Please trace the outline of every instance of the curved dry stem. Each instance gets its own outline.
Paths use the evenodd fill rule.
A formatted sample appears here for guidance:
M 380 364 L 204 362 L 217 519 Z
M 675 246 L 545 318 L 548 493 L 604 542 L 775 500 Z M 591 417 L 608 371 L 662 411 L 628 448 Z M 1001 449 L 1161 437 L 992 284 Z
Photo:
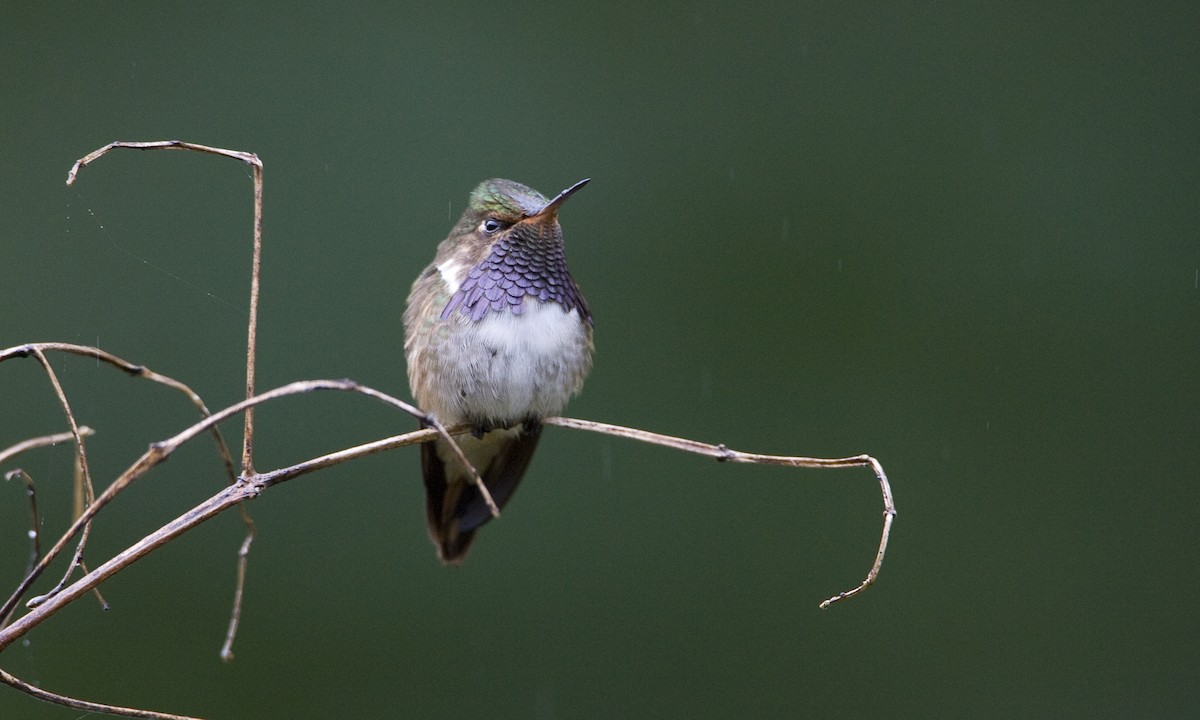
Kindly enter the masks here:
M 31 542 L 31 554 L 25 573 L 26 578 L 34 576 L 41 554 L 40 544 L 39 515 L 37 510 L 35 485 L 32 479 L 24 470 L 18 468 L 6 473 L 5 479 L 10 480 L 14 477 L 21 477 L 25 484 L 31 514 L 29 534 Z M 74 441 L 76 433 L 81 437 L 86 437 L 94 434 L 94 430 L 86 426 L 78 426 L 74 432 L 63 432 L 29 439 L 16 444 L 0 452 L 0 466 L 26 452 L 33 449 Z M 17 601 L 0 608 L 0 630 L 7 625 Z
M 254 217 L 250 304 L 247 337 L 246 386 L 245 396 L 248 400 L 255 395 L 256 341 L 260 288 L 263 215 L 263 163 L 256 154 L 176 140 L 160 141 L 115 141 L 92 152 L 77 161 L 69 171 L 66 184 L 72 185 L 83 168 L 116 149 L 151 150 L 182 150 L 216 155 L 237 160 L 250 166 L 252 170 L 254 193 Z M 254 429 L 253 407 L 246 409 L 244 418 L 242 473 L 253 474 L 252 450 Z
M 891 528 L 896 511 L 893 497 L 888 480 L 881 464 L 868 454 L 842 458 L 818 458 L 799 456 L 783 456 L 741 452 L 729 449 L 723 444 L 717 445 L 616 425 L 571 418 L 551 417 L 543 420 L 544 424 L 599 433 L 672 448 L 713 458 L 720 462 L 750 463 L 805 468 L 871 467 L 879 482 L 884 506 L 884 521 L 876 557 L 865 579 L 857 586 L 827 599 L 818 606 L 822 609 L 860 593 L 876 581 L 885 555 Z
M 250 165 L 252 169 L 254 192 L 254 214 L 250 301 L 247 341 L 245 398 L 250 399 L 255 395 L 256 344 L 263 233 L 263 164 L 256 154 L 174 140 L 139 142 L 116 141 L 94 151 L 76 162 L 68 173 L 67 184 L 73 185 L 81 169 L 115 149 L 154 150 L 184 150 L 218 155 L 231 158 Z M 235 601 L 223 656 L 231 653 L 230 647 L 237 627 L 249 547 L 254 534 L 249 516 L 242 510 L 248 530 L 243 549 L 239 554 L 237 587 L 235 591 Z M 473 478 L 492 515 L 498 518 L 500 510 L 481 477 L 439 422 L 430 417 L 424 419 L 449 441 L 450 446 Z M 250 476 L 255 474 L 253 460 L 254 408 L 252 404 L 244 410 L 242 476 Z
M 26 488 L 26 496 L 29 502 L 30 520 L 30 527 L 28 534 L 30 541 L 30 553 L 25 573 L 30 573 L 40 557 L 41 552 L 40 545 L 40 534 L 38 530 L 39 518 L 37 508 L 35 484 L 31 476 L 24 469 L 18 468 L 5 474 L 5 480 L 10 481 L 15 477 L 21 479 Z M 0 628 L 6 624 L 4 618 L 0 618 Z
M 237 572 L 234 597 L 226 638 L 219 653 L 220 658 L 226 662 L 232 662 L 234 658 L 232 647 L 239 626 L 250 548 L 256 536 L 256 527 L 244 505 L 239 505 L 244 525 L 247 532 L 238 554 Z
M 5 449 L 0 452 L 0 466 L 29 450 L 74 441 L 74 432 L 67 432 L 59 433 L 32 438 L 15 444 Z M 85 437 L 93 435 L 95 431 L 87 426 L 79 426 L 77 429 L 80 435 Z
M 28 343 L 0 350 L 0 362 L 11 359 L 28 357 L 37 352 L 61 352 L 95 359 L 131 375 L 171 388 L 184 395 L 204 418 L 211 414 L 201 397 L 187 385 L 173 378 L 156 372 L 143 365 L 134 363 L 95 347 L 61 342 L 41 342 L 39 343 Z M 222 435 L 214 427 L 213 436 L 222 460 L 226 467 L 230 483 L 237 479 L 232 459 Z
M 268 488 L 333 465 L 393 449 L 430 441 L 438 435 L 435 429 L 426 428 L 341 450 L 281 469 L 244 478 L 235 485 L 229 486 L 143 538 L 51 597 L 47 598 L 0 632 L 0 651 L 65 606 L 125 568 L 176 537 L 246 500 L 252 499 Z M 304 381 L 278 389 L 286 390 L 299 385 L 307 386 L 332 381 Z M 324 385 L 310 389 L 353 389 Z M 194 427 L 184 431 L 194 437 Z M 266 398 L 268 393 L 252 399 Z M 166 443 L 156 443 L 154 447 L 161 447 Z M 227 414 L 223 411 L 213 416 Z M 172 441 L 179 439 L 179 434 Z
M 185 150 L 218 155 L 233 158 L 252 165 L 261 163 L 255 154 L 175 140 L 165 141 L 115 141 L 98 149 L 76 161 L 68 173 L 66 184 L 71 186 L 75 181 L 79 172 L 86 166 L 115 149 L 158 150 Z
M 31 605 L 31 610 L 6 628 L 0 629 L 0 651 L 61 609 L 133 563 L 180 535 L 227 510 L 257 496 L 267 488 L 339 463 L 396 448 L 429 441 L 444 434 L 456 434 L 470 431 L 469 425 L 440 429 L 430 427 L 330 453 L 278 470 L 246 476 L 140 540 L 53 596 Z M 865 580 L 858 586 L 826 600 L 822 607 L 857 594 L 875 581 L 886 549 L 887 539 L 895 509 L 888 482 L 881 465 L 867 455 L 833 459 L 755 454 L 736 451 L 726 447 L 619 426 L 575 419 L 554 417 L 545 419 L 546 424 L 623 437 L 709 456 L 719 461 L 782 465 L 794 467 L 840 467 L 869 466 L 875 471 L 882 487 L 885 509 L 884 529 L 874 565 Z M 349 380 L 318 380 L 292 383 L 226 408 L 164 441 L 152 444 L 147 452 L 102 493 L 101 499 L 114 494 L 165 459 L 176 449 L 212 426 L 249 407 L 283 396 L 325 389 L 357 392 L 384 399 L 418 417 L 424 417 L 420 411 L 402 402 Z M 100 506 L 99 499 L 76 522 L 55 548 L 59 549 Z
M 255 395 L 256 369 L 256 344 L 260 288 L 263 217 L 263 165 L 256 155 L 250 154 L 251 159 L 246 160 L 252 167 L 254 190 L 254 215 L 251 283 L 249 316 L 247 334 L 247 346 L 245 388 L 245 396 L 248 400 Z M 254 418 L 253 407 L 249 407 L 244 416 L 242 472 L 246 474 L 253 474 L 253 451 Z
M 156 720 L 202 720 L 196 718 L 133 708 L 124 707 L 79 700 L 50 692 L 21 680 L 0 668 L 0 682 L 26 693 L 34 697 L 44 701 L 92 713 L 98 713 L 130 717 L 149 718 Z
M 250 301 L 247 335 L 245 398 L 250 399 L 255 395 L 256 371 L 256 344 L 262 263 L 264 166 L 257 154 L 174 140 L 162 141 L 140 142 L 116 141 L 94 151 L 76 162 L 68 172 L 67 185 L 73 185 L 81 169 L 115 149 L 156 150 L 179 150 L 213 154 L 237 160 L 251 166 L 253 181 L 253 233 Z M 235 634 L 239 616 L 248 560 L 248 551 L 254 536 L 253 522 L 244 507 L 241 514 L 247 529 L 247 535 L 239 554 L 237 583 L 235 591 L 235 600 L 225 647 L 221 654 L 231 656 L 230 645 Z M 244 412 L 242 474 L 253 475 L 254 407 L 249 405 Z M 235 475 L 228 452 L 217 435 L 232 483 Z
M 95 359 L 127 373 L 173 389 L 185 395 L 204 418 L 211 414 L 199 395 L 184 383 L 160 374 L 95 347 L 56 342 L 23 344 L 0 350 L 0 362 L 16 358 L 34 357 L 47 372 L 62 405 L 69 413 L 69 405 L 45 354 L 49 352 L 62 352 Z M 9 618 L 22 597 L 62 550 L 63 539 L 25 576 L 11 595 L 0 608 L 0 625 Z M 214 424 L 211 429 L 217 448 L 231 483 L 235 481 L 232 459 L 218 428 Z M 115 496 L 116 492 L 95 502 L 89 480 L 87 500 L 90 507 L 83 513 L 90 517 Z M 77 455 L 81 460 L 86 457 L 82 452 L 82 443 L 75 439 L 90 434 L 75 426 L 73 416 L 68 415 L 73 428 L 68 438 L 76 441 Z M 79 561 L 83 545 L 82 541 L 63 579 L 65 581 Z M 23 443 L 4 451 L 13 455 L 24 450 Z M 77 522 L 71 533 L 72 537 L 78 526 Z
M 311 380 L 292 383 L 240 402 L 214 413 L 170 438 L 150 445 L 147 451 L 109 485 L 72 525 L 46 554 L 38 567 L 43 567 L 53 560 L 90 519 L 115 496 L 151 469 L 165 460 L 180 446 L 232 416 L 248 408 L 277 398 L 320 390 L 334 390 L 355 392 L 386 401 L 419 419 L 426 420 L 427 416 L 417 408 L 378 391 L 349 380 Z M 449 433 L 432 427 L 427 431 L 420 431 L 407 435 L 419 435 L 423 438 L 439 435 L 454 443 Z M 33 609 L 52 599 L 48 594 L 31 599 L 27 605 Z M 251 479 L 279 475 L 274 473 L 244 477 L 234 486 L 242 486 Z
M 32 354 L 45 371 L 67 419 L 75 445 L 77 469 L 76 482 L 77 514 L 81 514 L 79 506 L 86 508 L 94 502 L 95 494 L 87 459 L 86 448 L 70 404 L 56 374 L 41 348 L 34 347 Z M 91 527 L 90 523 L 85 523 L 72 558 L 59 582 L 51 592 L 56 592 L 64 586 L 81 562 L 90 532 Z
M 45 556 L 39 566 L 43 566 L 52 561 L 70 540 L 103 506 L 137 479 L 169 457 L 178 447 L 223 421 L 247 408 L 278 397 L 321 389 L 351 390 L 358 385 L 350 381 L 303 381 L 279 388 L 252 399 L 243 401 L 210 415 L 169 439 L 154 444 L 101 493 L 96 502 L 86 510 L 68 529 Z M 50 594 L 34 598 L 27 604 L 34 608 L 49 599 Z

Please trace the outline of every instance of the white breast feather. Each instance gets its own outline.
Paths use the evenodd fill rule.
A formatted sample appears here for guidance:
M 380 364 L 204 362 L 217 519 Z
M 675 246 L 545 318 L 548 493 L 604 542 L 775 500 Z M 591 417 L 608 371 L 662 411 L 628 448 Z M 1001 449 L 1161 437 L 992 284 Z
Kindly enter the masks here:
M 540 416 L 556 414 L 562 410 L 573 391 L 584 357 L 582 349 L 586 342 L 586 327 L 575 309 L 565 313 L 559 304 L 526 298 L 521 316 L 506 312 L 490 312 L 472 327 L 476 342 L 469 344 L 490 354 L 485 363 L 488 382 L 485 386 L 496 390 L 470 399 L 473 411 L 489 417 L 506 418 L 523 417 L 531 411 Z

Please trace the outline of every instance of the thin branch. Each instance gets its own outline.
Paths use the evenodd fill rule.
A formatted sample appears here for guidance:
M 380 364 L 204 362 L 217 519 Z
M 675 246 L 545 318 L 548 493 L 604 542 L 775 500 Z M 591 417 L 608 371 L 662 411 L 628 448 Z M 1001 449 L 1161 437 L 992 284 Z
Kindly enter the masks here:
M 110 610 L 110 606 L 100 591 L 98 587 L 93 587 L 92 592 L 96 598 L 102 610 L 106 611 Z M 91 572 L 86 562 L 81 561 L 80 566 L 84 574 Z
M 261 257 L 263 234 L 263 163 L 256 154 L 179 141 L 165 141 L 137 142 L 115 141 L 89 154 L 75 163 L 68 174 L 67 185 L 72 185 L 81 169 L 114 149 L 154 150 L 159 149 L 192 151 L 229 157 L 250 165 L 252 169 L 254 194 L 253 200 L 254 214 L 250 301 L 247 340 L 245 398 L 250 400 L 255 394 L 256 360 L 256 345 L 261 272 Z M 254 536 L 253 526 L 248 514 L 243 510 L 243 517 L 248 529 L 238 563 L 238 581 L 229 630 L 222 655 L 227 657 L 237 627 L 249 548 Z M 253 452 L 254 422 L 254 407 L 249 405 L 244 413 L 242 477 L 254 475 Z M 449 445 L 469 472 L 493 516 L 499 517 L 499 509 L 486 485 L 456 443 L 451 441 Z M 426 420 L 445 436 L 445 429 L 430 417 Z
M 53 596 L 28 603 L 33 609 L 0 633 L 0 650 L 70 602 L 166 542 L 244 500 L 256 497 L 267 488 L 332 465 L 394 448 L 428 441 L 438 435 L 437 429 L 428 428 L 338 451 L 281 469 L 244 478 L 141 540 Z M 868 466 L 875 470 L 883 491 L 885 510 L 885 526 L 875 564 L 863 583 L 826 601 L 822 606 L 853 596 L 873 583 L 879 571 L 895 509 L 886 476 L 878 462 L 866 455 L 834 459 L 765 455 L 739 452 L 725 447 L 608 424 L 554 417 L 545 419 L 544 423 L 632 439 L 705 455 L 724 461 L 804 467 L 843 467 Z M 250 406 L 288 395 L 323 389 L 362 392 L 362 386 L 348 380 L 337 381 L 323 380 L 291 383 L 220 411 L 164 441 L 156 443 L 114 482 L 60 540 L 55 549 L 60 549 L 98 507 L 101 501 L 163 461 L 177 448 L 215 424 Z M 469 432 L 469 425 L 447 428 L 450 433 Z
M 232 416 L 248 408 L 277 398 L 320 390 L 334 390 L 355 392 L 386 401 L 419 419 L 426 420 L 426 415 L 418 409 L 397 399 L 349 380 L 315 380 L 295 382 L 237 403 L 207 417 L 166 440 L 155 443 L 100 494 L 95 501 L 68 529 L 43 558 L 38 567 L 42 568 L 54 559 L 87 522 L 109 502 L 134 481 L 165 460 L 180 446 Z M 448 432 L 441 426 L 408 434 L 423 438 L 441 436 L 453 445 L 454 441 Z M 34 608 L 50 599 L 46 594 L 32 599 L 27 605 Z M 24 589 L 20 589 L 13 597 L 23 594 Z M 244 477 L 238 486 L 247 481 Z M 5 351 L 0 351 L 1 358 Z
M 40 517 L 37 510 L 35 487 L 32 479 L 25 471 L 18 468 L 6 474 L 6 481 L 18 476 L 23 478 L 30 507 L 31 519 L 29 534 L 31 541 L 31 555 L 25 574 L 26 578 L 34 577 L 41 551 L 40 546 Z M 75 432 L 64 432 L 33 438 L 16 444 L 0 452 L 0 466 L 29 450 L 74 441 Z M 5 604 L 5 609 L 0 610 L 0 629 L 6 626 L 11 618 L 11 611 L 15 606 L 15 600 L 11 606 Z M 79 436 L 86 437 L 94 434 L 94 430 L 86 426 L 80 426 L 76 429 Z
M 875 459 L 868 455 L 829 459 L 798 456 L 784 456 L 749 453 L 732 450 L 723 445 L 713 445 L 688 439 L 659 434 L 627 427 L 571 418 L 552 417 L 542 420 L 545 424 L 600 433 L 672 448 L 686 452 L 708 456 L 722 462 L 748 463 L 805 468 L 871 467 L 879 482 L 884 506 L 881 536 L 875 559 L 865 579 L 858 585 L 823 601 L 819 607 L 825 609 L 834 603 L 858 594 L 876 581 L 885 555 L 891 528 L 896 512 L 893 495 L 882 465 Z
M 115 141 L 79 159 L 69 171 L 66 184 L 73 185 L 80 170 L 112 151 L 118 149 L 151 150 L 178 150 L 198 152 L 231 158 L 251 166 L 254 186 L 254 211 L 252 267 L 247 346 L 246 377 L 246 399 L 253 397 L 255 388 L 255 366 L 257 325 L 260 284 L 263 217 L 263 163 L 256 154 L 175 140 L 141 142 Z M 252 407 L 244 415 L 242 474 L 253 474 L 252 450 L 254 425 Z
M 96 359 L 127 373 L 173 389 L 185 395 L 197 409 L 202 417 L 208 417 L 210 412 L 200 397 L 184 383 L 150 370 L 144 366 L 132 363 L 98 348 L 67 343 L 50 342 L 46 343 L 29 343 L 0 350 L 0 362 L 16 358 L 35 357 L 46 368 L 45 353 L 51 351 L 68 353 Z M 18 585 L 16 589 L 0 608 L 0 625 L 7 621 L 22 597 L 60 552 L 64 541 L 60 540 L 55 546 Z M 212 425 L 211 430 L 230 483 L 235 481 L 233 463 L 224 441 L 216 425 Z M 10 457 L 25 449 L 21 443 L 4 452 Z M 88 513 L 98 512 L 108 500 L 104 499 L 96 506 L 89 508 Z M 79 436 L 85 436 L 90 433 L 78 429 Z M 58 383 L 51 370 L 50 371 L 52 383 Z M 69 437 L 73 440 L 77 434 L 74 430 Z M 0 459 L 5 459 L 4 454 L 0 454 Z M 117 488 L 113 495 L 121 489 Z
M 72 518 L 77 518 L 84 510 L 84 506 L 82 472 L 82 465 L 80 461 L 80 456 L 77 452 L 75 455 L 75 468 L 73 485 L 75 493 Z M 94 588 L 93 592 L 102 610 L 106 611 L 111 608 L 98 588 Z M 84 573 L 90 572 L 86 562 L 80 556 L 79 561 L 79 565 Z
M 35 605 L 31 602 L 31 610 L 0 632 L 0 651 L 62 608 L 112 576 L 171 540 L 236 505 L 257 496 L 266 489 L 290 480 L 342 462 L 379 453 L 387 450 L 426 442 L 438 436 L 435 429 L 426 428 L 338 451 L 268 473 L 257 474 L 219 492 L 143 538 L 51 597 L 43 598 Z M 469 431 L 469 425 L 454 428 L 463 432 Z M 194 438 L 193 427 L 184 432 Z M 268 397 L 265 393 L 252 400 L 261 400 Z M 156 443 L 154 447 L 162 447 L 167 443 Z
M 240 506 L 243 521 L 247 529 L 247 533 L 239 550 L 234 599 L 225 641 L 219 653 L 222 660 L 226 662 L 232 662 L 234 658 L 232 647 L 239 625 L 247 570 L 249 551 L 256 536 L 256 526 L 243 505 Z
M 95 498 L 94 489 L 88 465 L 85 445 L 69 402 L 55 372 L 41 348 L 34 348 L 32 354 L 46 372 L 67 419 L 75 445 L 77 466 L 79 470 L 77 477 L 77 488 L 82 488 L 82 504 L 84 508 L 91 505 Z M 81 561 L 91 527 L 90 523 L 85 523 L 73 556 L 60 581 L 51 592 L 55 592 L 65 584 Z M 80 494 L 77 489 L 76 510 L 80 504 L 78 498 Z M 82 515 L 82 510 L 76 516 Z
M 199 144 L 173 140 L 166 141 L 149 141 L 143 142 L 115 141 L 92 152 L 75 162 L 68 174 L 66 185 L 72 185 L 80 171 L 86 166 L 115 149 L 157 150 L 161 149 L 172 150 L 185 150 L 212 154 L 234 158 L 251 165 L 255 164 L 257 158 L 256 154 L 207 146 Z
M 0 363 L 11 359 L 29 357 L 37 351 L 48 352 L 62 352 L 91 358 L 109 365 L 126 373 L 175 390 L 185 396 L 197 409 L 201 416 L 206 417 L 211 414 L 201 397 L 187 385 L 173 378 L 156 372 L 142 365 L 133 363 L 96 347 L 57 342 L 43 342 L 39 343 L 28 343 L 0 350 Z M 236 479 L 233 462 L 220 431 L 213 427 L 214 439 L 231 483 Z
M 69 431 L 29 439 L 18 443 L 0 451 L 0 466 L 21 454 L 30 450 L 42 447 L 57 445 L 61 443 L 73 441 L 74 433 Z M 96 432 L 88 426 L 79 426 L 78 431 L 81 436 L 91 436 Z
M 253 249 L 250 304 L 247 345 L 245 398 L 249 399 L 255 395 L 256 343 L 261 267 L 261 255 L 263 231 L 263 165 L 255 154 L 252 162 L 254 186 L 254 212 Z M 253 474 L 253 454 L 254 415 L 252 407 L 247 409 L 244 418 L 242 469 L 243 475 Z
M 114 149 L 122 148 L 143 150 L 162 149 L 184 150 L 213 154 L 238 160 L 252 167 L 253 185 L 253 234 L 250 302 L 247 335 L 245 398 L 250 399 L 255 393 L 257 329 L 261 271 L 261 258 L 263 234 L 263 163 L 256 154 L 178 141 L 136 142 L 117 141 L 97 150 L 76 162 L 68 174 L 67 184 L 72 185 L 80 169 Z M 248 552 L 255 533 L 252 519 L 244 507 L 241 512 L 247 534 L 239 553 L 237 582 L 230 624 L 222 654 L 227 660 L 232 660 L 231 645 L 235 635 L 240 612 L 248 559 Z M 253 475 L 254 408 L 250 406 L 244 412 L 242 475 Z M 232 462 L 224 451 L 232 481 Z
M 92 713 L 98 713 L 131 717 L 150 718 L 154 720 L 202 720 L 192 717 L 111 705 L 79 700 L 50 692 L 21 680 L 0 668 L 0 682 L 19 690 L 44 701 Z
M 29 603 L 30 611 L 0 631 L 0 651 L 65 606 L 169 541 L 230 508 L 256 497 L 267 488 L 339 463 L 400 447 L 429 441 L 441 435 L 437 428 L 427 428 L 330 453 L 284 468 L 243 478 L 140 540 L 53 596 L 37 598 Z M 876 473 L 883 491 L 885 523 L 876 560 L 866 579 L 859 586 L 826 600 L 822 607 L 857 594 L 874 582 L 881 565 L 895 508 L 886 476 L 878 462 L 866 455 L 834 459 L 767 455 L 739 452 L 725 447 L 613 425 L 575 419 L 554 417 L 545 419 L 546 424 L 612 435 L 710 456 L 720 461 L 781 465 L 795 467 L 839 467 L 870 466 Z M 296 381 L 217 412 L 166 440 L 156 443 L 107 488 L 62 537 L 50 553 L 58 552 L 107 500 L 165 459 L 180 446 L 236 413 L 263 402 L 289 395 L 327 389 L 357 392 L 384 399 L 418 417 L 423 416 L 420 411 L 396 399 L 348 380 Z M 468 424 L 442 430 L 454 434 L 470 432 Z
M 84 480 L 82 456 L 76 448 L 73 458 L 72 495 L 71 517 L 74 518 L 82 514 L 86 504 L 85 497 L 85 484 Z
M 30 527 L 28 534 L 31 543 L 30 554 L 26 570 L 26 574 L 30 573 L 40 557 L 41 550 L 40 546 L 39 517 L 37 509 L 35 485 L 31 477 L 23 469 L 17 468 L 5 474 L 6 481 L 10 481 L 15 477 L 21 478 L 26 488 L 26 495 L 29 501 L 30 519 Z M 3 619 L 0 617 L 0 628 L 4 625 Z

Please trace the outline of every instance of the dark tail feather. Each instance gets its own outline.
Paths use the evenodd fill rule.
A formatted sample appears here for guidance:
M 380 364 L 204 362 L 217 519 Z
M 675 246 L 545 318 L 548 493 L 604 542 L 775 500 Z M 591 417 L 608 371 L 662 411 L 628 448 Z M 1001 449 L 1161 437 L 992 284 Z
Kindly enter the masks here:
M 491 519 L 491 513 L 480 492 L 461 470 L 453 473 L 448 481 L 445 465 L 437 454 L 436 441 L 422 444 L 421 454 L 423 475 L 426 488 L 426 508 L 430 537 L 438 549 L 438 557 L 446 564 L 460 564 L 465 558 L 477 530 Z M 528 423 L 520 433 L 492 458 L 486 467 L 476 467 L 498 507 L 503 508 L 514 492 L 529 464 L 540 437 L 541 426 Z

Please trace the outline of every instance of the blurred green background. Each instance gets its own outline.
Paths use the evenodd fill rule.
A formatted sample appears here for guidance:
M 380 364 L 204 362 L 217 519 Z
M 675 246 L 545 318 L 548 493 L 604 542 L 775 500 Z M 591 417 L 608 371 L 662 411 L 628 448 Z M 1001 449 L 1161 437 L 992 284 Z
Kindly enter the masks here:
M 242 534 L 235 514 L 220 517 L 105 584 L 109 613 L 84 598 L 0 655 L 0 667 L 49 689 L 83 698 L 217 718 L 430 717 L 1188 717 L 1200 714 L 1197 590 L 1200 312 L 1200 10 L 1194 3 L 711 4 L 374 4 L 319 8 L 291 3 L 7 5 L 0 23 L 0 309 L 0 346 L 55 340 L 95 345 L 188 382 L 216 409 L 241 397 L 250 249 L 251 181 L 238 162 L 186 153 L 114 153 L 63 185 L 72 161 L 112 140 L 182 139 L 259 153 L 266 165 L 266 225 L 259 355 L 261 389 L 304 378 L 348 377 L 406 398 L 400 317 L 408 289 L 480 179 L 501 175 L 552 193 L 585 176 L 594 180 L 563 212 L 569 260 L 596 316 L 596 368 L 568 413 L 764 452 L 834 456 L 871 452 L 889 471 L 900 512 L 878 587 L 823 612 L 817 602 L 860 581 L 875 552 L 882 504 L 871 473 L 726 466 L 661 449 L 552 428 L 506 516 L 486 528 L 462 569 L 441 568 L 425 535 L 417 453 L 408 449 L 344 465 L 272 490 L 250 506 L 258 525 L 235 664 L 218 661 Z M 177 395 L 76 357 L 53 357 L 80 420 L 99 430 L 88 446 L 98 482 L 105 485 L 147 446 L 192 422 L 193 412 Z M 256 464 L 266 469 L 413 428 L 411 420 L 367 399 L 323 394 L 280 402 L 261 411 Z M 215 491 L 223 481 L 210 445 L 195 443 L 136 486 L 97 524 L 88 556 L 93 565 Z M 47 383 L 31 359 L 0 365 L 0 446 L 65 427 Z M 18 463 L 37 478 L 47 538 L 67 524 L 69 451 L 30 453 Z M 27 506 L 16 482 L 0 484 L 0 588 L 15 585 L 27 556 Z M 0 718 L 81 718 L 3 688 Z

